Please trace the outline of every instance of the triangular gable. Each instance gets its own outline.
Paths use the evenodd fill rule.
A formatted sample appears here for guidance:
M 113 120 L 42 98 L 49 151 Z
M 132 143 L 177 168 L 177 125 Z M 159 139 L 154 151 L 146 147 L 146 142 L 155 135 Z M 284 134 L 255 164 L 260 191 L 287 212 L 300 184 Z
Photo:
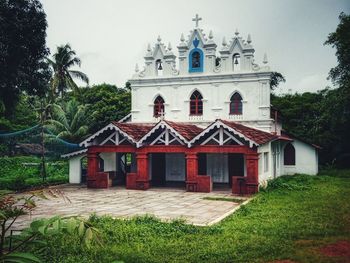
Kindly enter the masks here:
M 233 135 L 237 136 L 236 140 L 237 144 L 240 144 L 241 140 L 245 141 L 249 143 L 249 147 L 257 146 L 261 145 L 259 143 L 244 132 L 238 129 L 236 129 L 224 121 L 218 120 L 216 120 L 199 134 L 195 137 L 189 142 L 189 146 L 191 146 L 209 133 L 215 130 L 220 130 L 220 128 L 222 128 L 228 131 Z M 240 124 L 237 124 L 249 130 L 253 130 L 258 131 L 258 130 L 251 128 L 245 126 Z M 268 133 L 267 132 L 259 131 L 260 132 L 267 135 Z M 221 142 L 222 144 L 225 140 L 225 139 Z M 213 133 L 214 135 L 217 131 Z M 231 136 L 230 138 L 234 140 Z
M 141 147 L 145 141 L 146 142 L 148 140 L 150 145 L 155 145 L 161 143 L 165 145 L 168 145 L 174 142 L 178 142 L 181 145 L 186 145 L 188 144 L 188 140 L 179 132 L 171 126 L 171 124 L 163 120 L 162 120 L 157 124 L 146 134 L 138 141 L 137 146 L 137 147 Z
M 235 47 L 238 46 L 239 50 L 242 51 L 244 50 L 244 44 L 242 40 L 242 39 L 235 37 L 232 41 L 229 48 L 230 53 L 232 53 Z
M 150 130 L 154 126 L 148 125 L 139 125 L 127 123 L 121 123 L 113 122 L 103 128 L 95 133 L 79 144 L 81 146 L 86 147 L 92 145 L 92 141 L 104 133 L 108 131 L 113 131 L 108 133 L 108 135 L 100 141 L 98 145 L 103 145 L 111 142 L 111 143 L 115 145 L 119 145 L 125 142 L 130 142 L 128 143 L 136 144 L 141 134 L 142 136 Z
M 159 58 L 163 58 L 166 54 L 166 52 L 165 47 L 163 43 L 156 43 L 156 44 L 153 50 L 152 55 L 155 59 Z M 160 53 L 160 56 L 158 56 L 158 53 Z
M 201 30 L 202 29 L 193 29 L 195 30 L 191 31 L 191 35 L 189 37 L 187 44 L 187 48 L 190 49 L 193 43 L 194 39 L 197 38 L 200 44 L 201 42 L 203 46 L 205 45 L 206 41 L 204 37 L 204 35 Z M 198 44 L 197 46 L 199 46 Z

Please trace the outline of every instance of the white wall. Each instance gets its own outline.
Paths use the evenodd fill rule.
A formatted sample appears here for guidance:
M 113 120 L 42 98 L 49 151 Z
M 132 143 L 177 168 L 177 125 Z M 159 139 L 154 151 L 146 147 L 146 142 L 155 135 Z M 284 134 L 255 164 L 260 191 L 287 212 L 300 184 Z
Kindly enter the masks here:
M 116 157 L 116 153 L 99 153 L 100 157 L 104 160 L 104 171 L 117 171 Z
M 294 166 L 286 165 L 284 165 L 283 150 L 282 148 L 282 154 L 281 163 L 283 167 L 283 174 L 290 175 L 292 175 L 298 173 L 313 175 L 316 175 L 318 172 L 318 153 L 316 149 L 312 146 L 296 139 L 292 142 L 292 143 L 295 149 L 296 157 L 296 161 Z
M 267 143 L 263 145 L 262 145 L 259 147 L 258 148 L 259 157 L 258 164 L 258 173 L 259 181 L 260 183 L 266 180 L 272 179 L 273 177 L 273 157 L 271 149 L 271 143 Z M 268 153 L 268 169 L 269 170 L 265 171 L 265 164 L 264 157 L 264 153 Z
M 216 81 L 209 81 L 205 78 L 198 80 L 192 77 L 185 80 L 178 78 L 169 78 L 161 82 L 152 79 L 147 83 L 140 84 L 132 83 L 132 122 L 154 122 L 159 121 L 153 117 L 153 108 L 154 100 L 158 95 L 162 96 L 165 102 L 165 119 L 174 121 L 185 122 L 211 122 L 219 118 L 222 119 L 247 122 L 246 124 L 254 126 L 269 131 L 274 127 L 270 118 L 270 89 L 267 81 L 264 76 L 263 81 L 257 77 L 251 76 L 248 78 L 235 81 L 232 76 L 226 75 Z M 203 95 L 203 116 L 189 116 L 189 109 L 190 97 L 194 90 L 198 90 Z M 242 96 L 243 102 L 243 115 L 229 115 L 229 108 L 230 98 L 234 92 L 238 92 Z
M 77 184 L 81 183 L 81 159 L 86 156 L 85 155 L 81 155 L 79 156 L 71 157 L 69 160 L 69 183 L 73 184 Z

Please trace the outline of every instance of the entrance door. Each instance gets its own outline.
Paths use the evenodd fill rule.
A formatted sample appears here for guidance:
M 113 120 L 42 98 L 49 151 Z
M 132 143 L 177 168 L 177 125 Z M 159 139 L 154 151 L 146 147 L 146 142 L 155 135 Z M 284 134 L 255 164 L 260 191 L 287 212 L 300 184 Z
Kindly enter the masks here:
M 152 180 L 151 182 L 153 186 L 164 186 L 166 181 L 166 171 L 165 154 L 163 153 L 156 153 L 152 154 Z

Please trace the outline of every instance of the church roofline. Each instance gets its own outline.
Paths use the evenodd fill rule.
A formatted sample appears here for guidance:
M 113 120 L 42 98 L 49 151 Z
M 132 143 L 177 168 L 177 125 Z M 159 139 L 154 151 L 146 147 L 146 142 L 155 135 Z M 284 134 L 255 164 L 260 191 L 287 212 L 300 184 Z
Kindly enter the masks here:
M 131 85 L 144 84 L 152 84 L 150 85 L 158 84 L 162 84 L 166 85 L 179 83 L 184 84 L 185 81 L 192 85 L 194 81 L 203 81 L 203 83 L 215 81 L 226 82 L 224 81 L 231 82 L 233 81 L 238 82 L 246 82 L 253 81 L 257 79 L 265 80 L 269 80 L 271 75 L 272 71 L 268 70 L 268 71 L 245 72 L 233 73 L 224 73 L 202 74 L 196 74 L 175 76 L 149 77 L 129 79 L 128 81 Z

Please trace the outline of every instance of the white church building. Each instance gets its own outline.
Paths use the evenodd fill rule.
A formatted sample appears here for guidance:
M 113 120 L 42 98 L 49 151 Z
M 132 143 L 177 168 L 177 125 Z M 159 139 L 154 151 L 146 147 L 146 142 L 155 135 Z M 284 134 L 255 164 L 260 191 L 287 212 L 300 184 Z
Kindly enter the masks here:
M 200 19 L 197 14 L 193 20 L 195 25 L 187 38 L 182 33 L 176 52 L 170 43 L 165 45 L 159 36 L 154 46 L 148 45 L 144 58 L 145 62 L 142 67 L 136 66 L 135 72 L 130 80 L 132 99 L 131 113 L 120 121 L 113 122 L 89 137 L 80 144 L 84 150 L 66 155 L 70 160 L 70 183 L 79 183 L 86 180 L 88 187 L 105 188 L 114 185 L 124 185 L 129 189 L 147 189 L 154 186 L 171 186 L 182 187 L 188 191 L 208 192 L 216 188 L 230 188 L 234 194 L 251 194 L 258 191 L 259 184 L 278 176 L 299 173 L 314 175 L 318 173 L 318 147 L 307 143 L 285 132 L 279 113 L 270 106 L 270 78 L 272 73 L 265 54 L 260 65 L 255 61 L 251 35 L 244 39 L 237 30 L 228 40 L 224 38 L 219 47 L 214 40 L 212 30 L 206 34 L 199 26 Z M 82 176 L 81 159 L 87 155 L 87 177 Z

